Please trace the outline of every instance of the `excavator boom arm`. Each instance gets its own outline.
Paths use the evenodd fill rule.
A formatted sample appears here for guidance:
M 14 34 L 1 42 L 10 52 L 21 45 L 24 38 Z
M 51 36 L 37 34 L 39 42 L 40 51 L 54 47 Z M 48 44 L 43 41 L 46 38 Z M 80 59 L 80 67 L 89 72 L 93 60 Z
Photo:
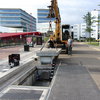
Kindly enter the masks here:
M 55 32 L 53 36 L 56 41 L 58 40 L 62 40 L 59 38 L 61 38 L 60 33 L 61 30 L 60 29 L 61 24 L 60 26 L 61 22 L 61 19 L 59 10 L 57 0 L 51 0 L 51 5 L 49 7 L 49 18 L 55 18 L 56 19 L 55 22 L 56 26 L 55 24 Z

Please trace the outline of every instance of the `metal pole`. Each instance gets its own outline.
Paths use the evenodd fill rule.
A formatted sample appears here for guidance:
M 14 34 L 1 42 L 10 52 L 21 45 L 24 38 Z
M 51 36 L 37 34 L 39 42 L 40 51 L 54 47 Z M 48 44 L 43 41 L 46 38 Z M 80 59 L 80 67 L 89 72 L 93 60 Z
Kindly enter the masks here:
M 100 45 L 100 27 L 99 29 L 100 26 L 100 22 L 99 24 L 100 19 L 99 21 L 100 16 L 98 14 L 98 35 L 99 47 Z M 98 9 L 98 11 L 99 11 L 99 10 Z
M 31 17 L 30 15 L 30 32 L 32 32 L 32 13 L 30 13 Z
M 100 19 L 100 15 L 98 15 L 98 35 L 99 45 L 100 47 L 100 27 L 99 29 L 100 26 L 100 22 L 99 24 Z M 100 3 L 98 6 L 100 7 Z M 99 9 L 98 12 L 100 11 Z

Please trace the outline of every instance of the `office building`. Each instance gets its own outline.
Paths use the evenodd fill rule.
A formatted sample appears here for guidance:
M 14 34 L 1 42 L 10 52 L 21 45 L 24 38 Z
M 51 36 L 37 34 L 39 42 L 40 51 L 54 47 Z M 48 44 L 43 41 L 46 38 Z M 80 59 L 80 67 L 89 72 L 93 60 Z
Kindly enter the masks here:
M 27 32 L 36 31 L 36 18 L 34 18 L 34 17 L 23 10 L 22 9 L 12 8 L 11 9 L 7 8 L 0 8 L 0 26 L 7 27 L 11 29 L 16 32 L 18 31 Z
M 38 9 L 37 12 L 37 30 L 41 32 L 46 33 L 49 29 L 49 23 L 51 20 L 52 24 L 52 29 L 54 32 L 55 27 L 55 23 L 54 22 L 55 18 L 50 18 L 52 19 L 48 18 L 47 18 L 49 11 L 49 9 Z

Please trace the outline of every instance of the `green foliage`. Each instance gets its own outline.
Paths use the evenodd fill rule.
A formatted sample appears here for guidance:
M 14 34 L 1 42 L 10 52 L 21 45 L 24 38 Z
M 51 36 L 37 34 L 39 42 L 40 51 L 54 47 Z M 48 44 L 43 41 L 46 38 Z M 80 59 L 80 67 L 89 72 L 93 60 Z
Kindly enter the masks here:
M 86 30 L 85 30 L 88 34 L 89 32 L 89 41 L 91 41 L 91 37 L 90 39 L 91 36 L 91 32 L 94 30 L 91 28 L 91 25 L 95 22 L 93 21 L 94 17 L 91 17 L 91 13 L 89 11 L 86 15 L 85 14 L 83 18 L 86 23 Z
M 91 25 L 92 25 L 94 21 L 91 21 L 95 18 L 93 17 L 91 17 L 91 13 L 89 11 L 86 15 L 85 14 L 83 18 L 86 23 L 86 32 L 91 33 L 92 30 L 93 32 L 93 29 L 91 29 Z
M 85 31 L 91 33 L 92 30 L 93 32 L 93 29 L 89 27 L 87 27 Z
M 86 15 L 85 14 L 83 18 L 86 23 L 86 24 L 88 28 L 92 25 L 94 21 L 93 22 L 94 17 L 91 17 L 91 13 L 89 11 Z
M 87 42 L 91 41 L 92 42 L 96 42 L 95 38 L 87 38 L 86 40 Z
M 92 43 L 88 42 L 89 45 L 99 46 L 99 42 L 90 42 Z

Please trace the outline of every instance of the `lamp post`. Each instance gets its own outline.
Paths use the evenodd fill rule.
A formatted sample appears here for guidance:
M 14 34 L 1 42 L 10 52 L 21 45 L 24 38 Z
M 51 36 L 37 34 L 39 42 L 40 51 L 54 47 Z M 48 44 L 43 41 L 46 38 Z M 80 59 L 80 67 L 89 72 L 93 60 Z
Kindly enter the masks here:
M 100 20 L 100 15 L 98 13 L 98 35 L 99 45 L 100 47 L 100 22 L 99 24 Z M 100 7 L 100 3 L 98 6 Z M 99 9 L 98 12 L 100 11 Z
M 100 45 L 100 31 L 98 28 L 99 32 L 98 30 L 98 35 L 99 47 Z M 97 27 L 99 28 L 99 26 Z
M 30 13 L 31 17 L 30 15 L 30 32 L 32 32 L 32 13 Z
M 100 45 L 100 27 L 99 18 L 100 16 L 98 14 L 98 37 L 99 47 Z

